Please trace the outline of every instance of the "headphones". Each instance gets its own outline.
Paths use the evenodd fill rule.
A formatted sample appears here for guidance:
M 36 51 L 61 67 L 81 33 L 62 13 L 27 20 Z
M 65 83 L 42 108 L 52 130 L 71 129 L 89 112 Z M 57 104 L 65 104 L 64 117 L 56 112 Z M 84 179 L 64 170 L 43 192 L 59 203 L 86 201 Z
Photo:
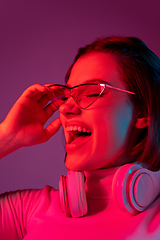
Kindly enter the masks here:
M 117 170 L 114 176 L 112 183 L 112 189 L 114 197 L 119 207 L 125 212 L 127 212 L 133 215 L 143 211 L 156 199 L 160 192 L 160 171 L 154 172 L 144 168 L 138 164 L 125 164 Z M 84 183 L 84 173 L 80 172 L 69 171 L 66 176 L 67 177 L 62 176 L 60 177 L 59 186 L 60 199 L 61 207 L 66 216 L 74 217 L 81 217 L 87 214 L 88 209 L 87 206 L 87 202 Z

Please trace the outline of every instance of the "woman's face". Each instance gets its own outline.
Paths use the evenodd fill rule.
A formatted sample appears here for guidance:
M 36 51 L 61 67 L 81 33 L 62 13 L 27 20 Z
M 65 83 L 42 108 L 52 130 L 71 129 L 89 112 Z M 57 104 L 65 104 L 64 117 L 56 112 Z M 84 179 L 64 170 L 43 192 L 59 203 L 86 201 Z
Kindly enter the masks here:
M 117 166 L 121 165 L 130 161 L 127 156 L 127 152 L 129 145 L 129 140 L 131 137 L 131 132 L 135 119 L 135 113 L 133 105 L 128 94 L 117 90 L 109 89 L 108 93 L 97 99 L 88 109 L 81 109 L 77 106 L 72 97 L 69 98 L 67 102 L 60 106 L 60 116 L 64 130 L 66 141 L 66 167 L 71 170 L 92 170 L 102 168 Z M 80 58 L 74 65 L 72 69 L 71 74 L 67 83 L 67 86 L 72 87 L 76 85 L 82 84 L 95 79 L 99 79 L 113 86 L 123 89 L 127 89 L 120 73 L 118 67 L 116 60 L 110 54 L 102 53 L 91 53 Z M 80 131 L 87 132 L 86 134 L 79 134 Z

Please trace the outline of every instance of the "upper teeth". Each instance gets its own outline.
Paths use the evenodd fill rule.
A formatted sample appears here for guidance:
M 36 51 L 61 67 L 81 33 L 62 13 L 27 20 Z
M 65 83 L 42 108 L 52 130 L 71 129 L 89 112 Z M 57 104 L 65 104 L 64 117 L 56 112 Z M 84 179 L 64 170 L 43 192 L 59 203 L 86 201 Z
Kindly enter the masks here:
M 79 126 L 69 126 L 65 128 L 67 129 L 66 130 L 67 132 L 74 131 L 85 132 L 89 133 L 90 131 L 87 129 L 83 127 L 83 128 Z

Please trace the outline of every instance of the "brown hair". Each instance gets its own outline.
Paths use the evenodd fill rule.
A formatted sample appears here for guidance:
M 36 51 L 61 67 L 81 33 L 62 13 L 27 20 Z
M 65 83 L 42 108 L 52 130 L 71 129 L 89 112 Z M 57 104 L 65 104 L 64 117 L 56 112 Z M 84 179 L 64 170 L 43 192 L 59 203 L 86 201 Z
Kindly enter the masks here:
M 109 37 L 107 38 L 99 39 L 95 41 L 91 44 L 79 49 L 78 53 L 75 58 L 73 63 L 66 73 L 66 82 L 68 81 L 72 68 L 74 64 L 81 56 L 94 52 L 104 52 L 113 54 L 116 58 L 119 64 L 123 77 L 124 81 L 128 87 L 129 90 L 135 92 L 136 96 L 132 96 L 132 101 L 138 106 L 145 112 L 149 115 L 149 126 L 143 130 L 141 135 L 136 145 L 132 150 L 131 155 L 135 157 L 140 162 L 144 162 L 150 164 L 150 169 L 155 170 L 160 169 L 160 60 L 157 55 L 152 52 L 147 46 L 144 42 L 137 38 L 133 37 Z

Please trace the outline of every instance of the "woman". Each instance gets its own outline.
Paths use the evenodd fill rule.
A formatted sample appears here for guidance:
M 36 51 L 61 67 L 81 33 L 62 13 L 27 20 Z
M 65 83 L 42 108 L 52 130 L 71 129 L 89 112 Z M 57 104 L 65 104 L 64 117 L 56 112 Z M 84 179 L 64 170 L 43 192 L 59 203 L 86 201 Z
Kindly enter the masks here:
M 124 168 L 129 172 L 131 168 L 135 170 L 135 161 L 152 170 L 158 170 L 160 162 L 159 149 L 159 133 L 160 105 L 158 100 L 160 91 L 160 60 L 142 41 L 136 38 L 116 37 L 104 39 L 100 39 L 80 50 L 66 75 L 66 86 L 57 85 L 43 86 L 36 84 L 27 89 L 17 101 L 0 127 L 1 135 L 1 158 L 20 147 L 42 143 L 46 141 L 57 132 L 62 123 L 66 140 L 66 155 L 65 164 L 70 171 L 67 178 L 62 177 L 60 183 L 60 189 L 61 207 L 60 205 L 59 192 L 48 186 L 41 190 L 34 190 L 18 191 L 14 193 L 8 193 L 1 196 L 1 218 L 0 233 L 1 239 L 113 239 L 159 239 L 160 234 L 159 215 L 160 200 L 159 198 L 141 211 L 121 211 L 119 198 L 121 193 L 115 189 L 119 178 L 119 170 L 124 166 L 121 176 L 125 175 Z M 80 194 L 83 187 L 83 176 L 80 172 L 84 172 L 85 180 L 85 193 L 87 197 L 87 206 L 83 194 L 80 204 L 78 211 L 80 217 L 69 212 L 68 208 L 75 204 L 75 195 L 71 205 L 67 205 L 73 192 Z M 59 107 L 60 119 L 56 119 L 46 129 L 42 128 L 47 120 Z M 63 198 L 63 194 L 68 190 L 68 198 Z M 80 192 L 75 189 L 77 182 Z M 133 163 L 133 165 L 124 165 L 128 163 Z M 70 193 L 70 186 L 73 187 Z M 72 171 L 81 171 L 77 173 Z M 48 104 L 49 100 L 53 101 Z

